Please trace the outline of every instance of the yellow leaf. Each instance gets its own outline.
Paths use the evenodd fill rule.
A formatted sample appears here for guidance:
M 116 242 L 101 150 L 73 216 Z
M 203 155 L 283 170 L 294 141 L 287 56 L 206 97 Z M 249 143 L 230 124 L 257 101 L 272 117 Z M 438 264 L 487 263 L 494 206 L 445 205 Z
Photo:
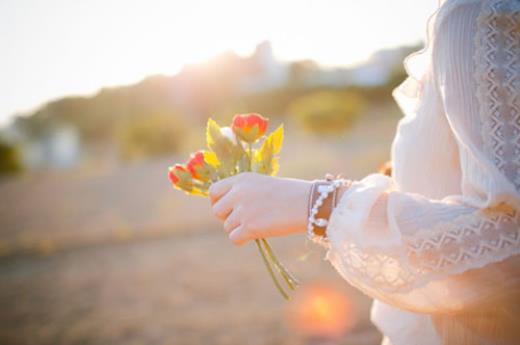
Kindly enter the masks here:
M 275 176 L 278 173 L 279 169 L 279 157 L 274 157 L 271 162 L 271 169 L 270 174 L 271 176 Z
M 255 156 L 254 162 L 254 166 L 253 170 L 259 173 L 271 175 L 274 175 L 278 172 L 279 166 L 277 154 L 280 153 L 282 147 L 284 132 L 283 125 L 281 125 L 266 138 Z
M 280 153 L 282 147 L 284 135 L 284 128 L 282 123 L 276 130 L 272 132 L 266 140 L 271 139 L 272 143 L 273 154 L 277 154 Z
M 190 194 L 195 195 L 204 196 L 208 196 L 208 192 L 198 188 L 193 187 L 190 193 Z
M 215 152 L 211 151 L 204 151 L 203 153 L 205 162 L 214 167 L 218 167 L 220 163 L 220 162 Z
M 211 118 L 209 118 L 207 123 L 206 136 L 206 140 L 208 148 L 211 148 L 217 142 L 218 138 L 222 135 L 220 130 L 220 126 Z

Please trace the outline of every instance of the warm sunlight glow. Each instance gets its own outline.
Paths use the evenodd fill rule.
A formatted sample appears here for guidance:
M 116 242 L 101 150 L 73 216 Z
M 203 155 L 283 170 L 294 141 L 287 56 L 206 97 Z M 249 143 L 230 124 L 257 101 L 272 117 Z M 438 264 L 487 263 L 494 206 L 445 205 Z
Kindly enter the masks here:
M 288 321 L 290 327 L 310 337 L 336 338 L 342 336 L 349 330 L 352 325 L 353 310 L 349 297 L 342 292 L 331 286 L 323 284 L 316 284 L 303 287 L 295 294 L 294 298 L 290 303 L 287 310 Z
M 147 1 L 95 0 L 84 2 L 60 0 L 37 1 L 23 0 L 8 0 L 0 2 L 0 49 L 0 93 L 3 97 L 0 103 L 0 123 L 17 111 L 26 111 L 50 99 L 67 95 L 92 93 L 103 87 L 133 83 L 151 74 L 174 74 L 185 64 L 201 62 L 226 50 L 232 50 L 242 55 L 251 53 L 259 42 L 267 40 L 272 43 L 275 57 L 282 60 L 313 59 L 325 66 L 349 65 L 367 59 L 375 50 L 420 42 L 424 33 L 426 17 L 436 8 L 436 0 L 429 0 L 420 4 L 412 0 L 374 1 L 333 0 L 325 2 L 312 0 L 296 1 L 265 0 L 256 2 L 231 0 L 213 1 L 196 0 L 188 1 L 151 0 Z M 387 13 L 400 13 L 394 17 Z

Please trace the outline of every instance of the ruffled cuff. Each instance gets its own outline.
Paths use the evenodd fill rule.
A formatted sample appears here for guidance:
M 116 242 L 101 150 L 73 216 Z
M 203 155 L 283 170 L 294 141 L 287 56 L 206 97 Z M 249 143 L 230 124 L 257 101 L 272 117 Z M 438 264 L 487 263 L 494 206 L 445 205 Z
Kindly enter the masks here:
M 329 240 L 329 250 L 339 250 L 343 248 L 342 244 L 346 241 L 357 244 L 362 247 L 368 246 L 374 242 L 380 240 L 378 236 L 374 236 L 364 230 L 368 221 L 373 208 L 380 196 L 386 191 L 392 188 L 393 183 L 390 177 L 380 174 L 372 174 L 359 181 L 354 182 L 350 188 L 343 194 L 338 204 L 331 214 L 327 228 L 327 236 Z

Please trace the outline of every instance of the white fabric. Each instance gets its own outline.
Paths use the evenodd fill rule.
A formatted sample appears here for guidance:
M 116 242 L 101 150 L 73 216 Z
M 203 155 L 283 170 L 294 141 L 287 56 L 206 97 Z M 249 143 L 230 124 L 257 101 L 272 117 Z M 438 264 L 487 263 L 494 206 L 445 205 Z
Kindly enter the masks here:
M 377 300 L 372 311 L 372 319 L 392 345 L 457 343 L 508 344 L 507 340 L 489 337 L 484 331 L 461 327 L 455 334 L 442 327 L 444 315 L 456 315 L 503 295 L 505 291 L 518 291 L 520 283 L 520 145 L 520 0 L 446 0 L 429 20 L 426 49 L 407 57 L 405 64 L 409 77 L 392 93 L 405 115 L 399 123 L 392 147 L 392 177 L 374 174 L 356 182 L 344 195 L 331 215 L 327 233 L 329 240 L 327 258 L 344 279 Z

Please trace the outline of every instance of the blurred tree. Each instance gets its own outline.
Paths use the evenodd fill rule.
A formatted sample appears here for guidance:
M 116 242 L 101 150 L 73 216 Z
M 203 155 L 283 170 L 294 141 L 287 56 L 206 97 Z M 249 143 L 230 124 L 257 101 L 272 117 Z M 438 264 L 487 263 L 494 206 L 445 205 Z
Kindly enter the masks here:
M 390 76 L 386 85 L 389 89 L 392 89 L 396 87 L 406 79 L 408 75 L 407 74 L 403 66 L 399 65 L 394 68 L 391 72 Z
M 162 76 L 151 76 L 134 85 L 120 87 L 104 88 L 95 95 L 90 97 L 66 97 L 49 102 L 29 116 L 19 118 L 18 123 L 26 129 L 31 129 L 27 134 L 37 137 L 53 123 L 67 124 L 77 128 L 83 141 L 87 144 L 105 143 L 111 143 L 122 124 L 134 117 L 146 116 L 155 113 L 169 113 L 176 112 L 178 108 L 172 96 L 172 86 L 174 82 L 173 78 Z
M 365 105 L 364 98 L 353 92 L 334 90 L 318 91 L 305 95 L 294 100 L 289 106 L 288 113 L 302 124 L 305 129 L 314 134 L 340 134 L 349 128 L 359 116 Z
M 18 173 L 22 171 L 23 167 L 20 155 L 16 147 L 0 139 L 0 175 L 9 175 Z
M 181 117 L 171 113 L 156 113 L 146 116 L 134 117 L 123 123 L 119 129 L 118 142 L 118 146 L 119 156 L 124 160 L 135 160 L 166 155 L 176 153 L 180 147 L 187 131 L 187 125 L 183 122 Z
M 300 61 L 296 61 L 291 63 L 289 67 L 289 76 L 288 85 L 291 87 L 304 87 L 313 74 L 319 71 L 320 68 L 316 62 L 312 60 L 302 60 Z
M 303 94 L 307 90 L 282 87 L 280 88 L 272 89 L 239 96 L 228 102 L 222 107 L 217 109 L 211 113 L 211 116 L 216 119 L 220 123 L 229 123 L 234 114 L 256 112 L 272 118 L 285 115 L 285 112 L 289 103 L 297 97 Z

